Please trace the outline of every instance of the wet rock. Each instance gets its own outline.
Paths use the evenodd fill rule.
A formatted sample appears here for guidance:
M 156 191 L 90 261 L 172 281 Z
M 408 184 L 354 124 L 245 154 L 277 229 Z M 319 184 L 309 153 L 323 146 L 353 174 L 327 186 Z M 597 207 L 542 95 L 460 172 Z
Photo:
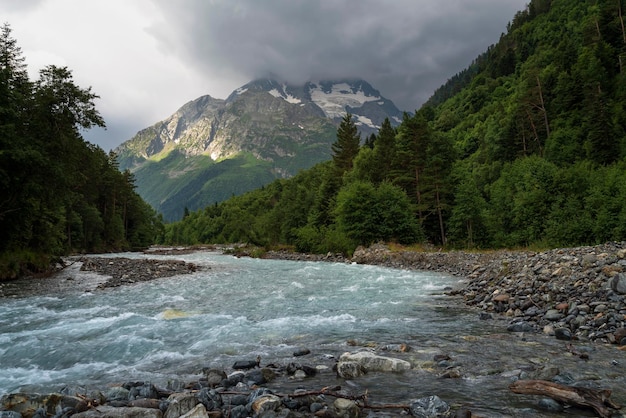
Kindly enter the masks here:
M 346 352 L 340 356 L 339 362 L 356 362 L 363 366 L 368 371 L 395 372 L 399 372 L 411 369 L 411 364 L 404 360 L 388 357 L 380 356 L 368 351 L 360 351 L 353 353 Z
M 295 357 L 299 357 L 307 355 L 311 353 L 311 351 L 310 350 L 305 348 L 306 349 L 300 349 L 294 352 L 293 355 Z
M 252 403 L 252 409 L 255 413 L 255 414 L 259 415 L 268 411 L 276 411 L 281 405 L 281 398 L 275 395 L 271 394 L 265 394 L 256 398 Z
M 198 391 L 197 397 L 200 402 L 206 409 L 208 411 L 216 410 L 221 408 L 223 404 L 223 400 L 221 394 L 213 389 L 203 388 L 199 393 Z
M 203 373 L 206 379 L 207 386 L 211 387 L 215 387 L 221 385 L 223 380 L 227 379 L 227 375 L 223 370 L 215 369 L 204 369 Z
M 567 328 L 556 328 L 554 331 L 555 337 L 560 340 L 563 340 L 568 341 L 572 340 L 572 335 L 571 331 Z
M 100 406 L 96 409 L 91 409 L 87 411 L 73 415 L 71 416 L 74 418 L 162 418 L 163 416 L 162 412 L 158 409 L 131 407 L 113 407 L 106 405 Z
M 348 399 L 341 398 L 337 398 L 333 403 L 333 407 L 337 417 L 342 418 L 358 418 L 360 415 L 360 409 L 357 404 L 353 401 Z
M 45 415 L 55 416 L 57 412 L 69 407 L 75 411 L 84 410 L 86 406 L 83 400 L 77 397 L 70 396 L 57 393 L 46 394 L 28 393 L 16 393 L 5 395 L 0 399 L 0 410 L 16 412 L 23 416 L 33 416 L 38 410 L 42 410 Z
M 538 405 L 539 409 L 550 412 L 562 412 L 564 409 L 563 405 L 553 399 L 549 398 L 541 398 L 543 399 L 539 400 Z
M 534 331 L 534 329 L 533 325 L 527 322 L 523 321 L 521 322 L 516 322 L 512 324 L 511 324 L 507 327 L 507 331 L 516 333 L 519 332 L 530 332 Z
M 367 373 L 367 370 L 359 363 L 355 361 L 340 361 L 337 365 L 337 375 L 342 378 L 347 379 L 353 379 L 362 376 Z
M 444 401 L 434 394 L 433 396 L 421 398 L 410 403 L 409 409 L 412 416 L 422 418 L 442 418 L 450 416 L 450 406 Z
M 619 294 L 626 294 L 626 274 L 622 273 L 620 273 L 616 275 L 611 279 L 610 279 L 609 283 L 610 289 Z
M 126 401 L 129 399 L 130 391 L 122 386 L 114 386 L 106 390 L 105 397 L 108 402 L 115 401 Z
M 163 417 L 166 418 L 177 418 L 187 413 L 193 409 L 201 401 L 194 394 L 190 393 L 176 393 L 169 396 L 168 399 L 169 405 Z
M 202 404 L 198 404 L 192 409 L 188 412 L 183 415 L 180 416 L 180 418 L 209 418 L 209 415 L 204 405 Z

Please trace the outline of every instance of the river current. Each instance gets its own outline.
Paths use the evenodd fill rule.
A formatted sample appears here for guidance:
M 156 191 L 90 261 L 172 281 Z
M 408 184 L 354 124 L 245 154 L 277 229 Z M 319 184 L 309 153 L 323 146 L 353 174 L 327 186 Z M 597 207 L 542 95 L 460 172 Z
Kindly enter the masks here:
M 233 257 L 213 252 L 198 252 L 185 255 L 150 257 L 183 259 L 201 266 L 198 272 L 116 288 L 94 289 L 103 277 L 80 271 L 78 263 L 39 287 L 0 298 L 0 395 L 16 392 L 54 392 L 67 385 L 101 389 L 112 383 L 142 380 L 165 386 L 174 381 L 197 381 L 204 366 L 229 370 L 235 361 L 262 358 L 261 363 L 286 364 L 293 361 L 314 366 L 321 364 L 331 365 L 343 352 L 376 347 L 379 354 L 410 360 L 414 369 L 400 374 L 375 372 L 351 381 L 342 381 L 330 370 L 305 381 L 282 381 L 281 389 L 303 387 L 312 390 L 337 383 L 359 394 L 367 391 L 373 403 L 394 403 L 436 394 L 453 406 L 466 408 L 482 416 L 594 416 L 591 411 L 567 409 L 559 413 L 537 412 L 538 397 L 512 394 L 507 386 L 517 378 L 550 371 L 569 383 L 613 390 L 612 401 L 626 403 L 626 354 L 613 347 L 581 343 L 571 345 L 543 335 L 507 333 L 504 319 L 481 320 L 478 312 L 465 307 L 460 299 L 445 296 L 445 290 L 463 285 L 461 278 L 430 272 L 419 272 L 355 264 L 266 260 Z M 148 257 L 134 252 L 105 256 L 137 258 Z M 293 352 L 306 348 L 312 354 L 294 359 Z M 398 353 L 393 348 L 406 343 L 412 350 Z M 446 355 L 450 358 L 441 364 L 433 360 L 436 355 Z M 590 359 L 581 359 L 580 352 L 586 353 Z

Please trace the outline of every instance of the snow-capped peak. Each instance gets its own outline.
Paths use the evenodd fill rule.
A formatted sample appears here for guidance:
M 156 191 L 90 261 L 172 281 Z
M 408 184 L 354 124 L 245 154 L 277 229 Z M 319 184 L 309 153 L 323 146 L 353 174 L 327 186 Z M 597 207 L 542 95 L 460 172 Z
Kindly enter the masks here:
M 321 83 L 309 83 L 309 91 L 311 100 L 323 110 L 327 117 L 332 118 L 340 118 L 344 116 L 346 112 L 346 107 L 357 108 L 368 102 L 381 100 L 380 95 L 370 95 L 364 91 L 361 85 L 357 86 L 352 86 L 346 82 L 341 82 L 330 85 L 325 85 Z

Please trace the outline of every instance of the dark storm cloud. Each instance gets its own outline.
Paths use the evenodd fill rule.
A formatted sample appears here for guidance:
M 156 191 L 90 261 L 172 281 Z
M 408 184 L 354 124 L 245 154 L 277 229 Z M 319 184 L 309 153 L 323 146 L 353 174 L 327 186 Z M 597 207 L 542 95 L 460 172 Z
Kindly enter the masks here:
M 468 65 L 491 44 L 496 43 L 515 13 L 525 7 L 527 0 L 450 0 L 443 2 L 431 0 L 348 0 L 344 1 L 326 0 L 193 0 L 181 3 L 167 0 L 153 0 L 163 13 L 163 22 L 148 29 L 164 50 L 199 71 L 218 78 L 248 80 L 272 73 L 290 82 L 301 82 L 311 79 L 346 77 L 363 77 L 404 110 L 415 110 L 445 81 Z

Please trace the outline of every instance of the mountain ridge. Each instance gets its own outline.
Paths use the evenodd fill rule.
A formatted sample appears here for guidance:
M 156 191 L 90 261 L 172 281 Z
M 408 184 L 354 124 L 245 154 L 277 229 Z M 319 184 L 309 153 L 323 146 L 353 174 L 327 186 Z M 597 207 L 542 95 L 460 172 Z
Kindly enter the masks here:
M 169 117 L 142 130 L 115 149 L 122 170 L 131 169 L 137 180 L 137 192 L 149 203 L 168 220 L 178 219 L 186 208 L 195 210 L 207 203 L 206 193 L 213 194 L 213 203 L 261 186 L 277 178 L 291 177 L 301 170 L 330 158 L 331 144 L 336 140 L 336 128 L 345 113 L 351 113 L 363 137 L 376 132 L 386 117 L 396 126 L 401 120 L 402 112 L 368 83 L 359 79 L 343 79 L 332 81 L 310 81 L 298 86 L 267 78 L 254 80 L 236 89 L 225 99 L 217 99 L 205 94 L 184 104 Z M 236 184 L 238 177 L 245 179 L 246 188 Z M 241 165 L 224 164 L 229 159 L 240 161 Z M 191 191 L 184 183 L 197 184 L 196 190 Z M 221 164 L 230 168 L 225 171 L 211 166 Z M 247 177 L 250 172 L 255 172 L 256 181 Z

